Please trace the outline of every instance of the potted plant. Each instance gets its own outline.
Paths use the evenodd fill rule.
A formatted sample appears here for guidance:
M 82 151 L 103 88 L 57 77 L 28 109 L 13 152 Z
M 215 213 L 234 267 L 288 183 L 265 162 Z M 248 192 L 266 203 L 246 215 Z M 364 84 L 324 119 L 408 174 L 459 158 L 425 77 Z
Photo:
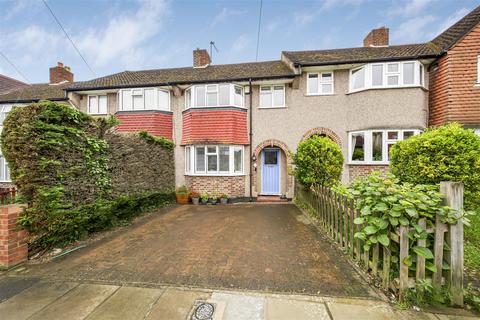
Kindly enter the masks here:
M 207 204 L 209 199 L 209 194 L 205 192 L 206 193 L 203 193 L 200 197 L 202 204 Z
M 189 198 L 188 194 L 188 190 L 186 186 L 180 186 L 176 191 L 176 200 L 178 204 L 188 204 Z
M 220 197 L 220 203 L 223 204 L 227 204 L 228 202 L 228 197 L 229 199 L 228 195 L 224 194 L 223 193 Z
M 190 197 L 192 201 L 192 202 L 194 205 L 198 205 L 199 204 L 200 194 L 197 192 L 194 191 L 190 192 Z

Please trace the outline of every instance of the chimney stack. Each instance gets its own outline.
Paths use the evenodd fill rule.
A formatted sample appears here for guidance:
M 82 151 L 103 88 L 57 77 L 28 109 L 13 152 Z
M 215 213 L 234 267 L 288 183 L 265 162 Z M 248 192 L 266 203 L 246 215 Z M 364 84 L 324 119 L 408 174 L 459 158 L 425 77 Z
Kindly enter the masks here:
M 211 64 L 211 59 L 209 54 L 207 50 L 205 49 L 201 49 L 197 48 L 197 49 L 193 51 L 193 67 L 195 68 L 199 68 L 206 67 Z
M 389 28 L 385 27 L 382 27 L 377 29 L 373 29 L 364 39 L 363 44 L 364 42 L 364 47 L 375 47 L 388 46 L 389 44 Z
M 50 84 L 57 84 L 65 82 L 73 82 L 74 78 L 74 74 L 71 72 L 70 67 L 66 66 L 61 62 L 58 62 L 56 66 L 49 69 L 50 73 Z

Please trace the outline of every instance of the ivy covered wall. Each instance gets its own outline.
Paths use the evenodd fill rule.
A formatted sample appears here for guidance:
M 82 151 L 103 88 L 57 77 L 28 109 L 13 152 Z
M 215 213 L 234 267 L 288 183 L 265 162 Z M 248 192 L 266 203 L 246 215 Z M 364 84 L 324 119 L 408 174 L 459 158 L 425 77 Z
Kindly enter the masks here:
M 18 187 L 29 207 L 19 221 L 33 235 L 32 246 L 40 248 L 65 244 L 78 239 L 90 233 L 116 225 L 120 221 L 126 220 L 150 208 L 160 206 L 173 200 L 174 183 L 173 143 L 165 139 L 153 137 L 145 133 L 125 135 L 117 134 L 110 130 L 117 122 L 113 119 L 93 118 L 67 105 L 46 101 L 13 109 L 6 118 L 1 136 L 2 150 L 10 167 L 12 180 Z

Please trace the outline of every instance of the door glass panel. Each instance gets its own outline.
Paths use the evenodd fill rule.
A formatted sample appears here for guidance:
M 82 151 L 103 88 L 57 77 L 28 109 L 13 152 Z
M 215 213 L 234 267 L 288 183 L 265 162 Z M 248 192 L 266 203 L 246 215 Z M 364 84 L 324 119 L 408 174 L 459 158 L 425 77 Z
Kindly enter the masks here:
M 266 150 L 264 153 L 264 158 L 265 156 L 264 163 L 267 165 L 277 165 L 278 163 L 278 156 L 277 158 L 278 152 L 275 150 Z

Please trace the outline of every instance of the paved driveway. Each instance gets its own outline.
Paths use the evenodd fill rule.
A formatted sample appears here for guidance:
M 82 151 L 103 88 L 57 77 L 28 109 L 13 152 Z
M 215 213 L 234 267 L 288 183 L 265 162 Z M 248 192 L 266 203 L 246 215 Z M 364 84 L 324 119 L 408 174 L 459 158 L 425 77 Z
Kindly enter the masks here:
M 161 211 L 94 244 L 46 264 L 29 266 L 24 274 L 74 281 L 97 281 L 121 284 L 183 285 L 192 287 L 227 288 L 327 295 L 364 297 L 372 295 L 370 288 L 362 281 L 340 253 L 312 226 L 307 223 L 298 208 L 290 204 L 238 204 L 225 206 L 181 206 Z

